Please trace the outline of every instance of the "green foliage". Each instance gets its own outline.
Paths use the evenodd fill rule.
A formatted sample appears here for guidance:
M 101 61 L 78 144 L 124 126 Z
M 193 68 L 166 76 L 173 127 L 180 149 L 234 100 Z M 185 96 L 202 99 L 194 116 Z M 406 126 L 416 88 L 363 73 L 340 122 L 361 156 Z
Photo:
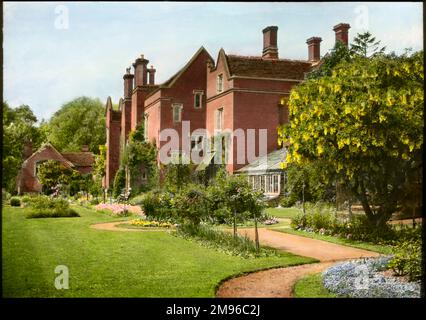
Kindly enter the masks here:
M 140 123 L 134 131 L 130 132 L 129 136 L 129 140 L 126 146 L 124 146 L 120 161 L 121 168 L 128 168 L 130 177 L 130 183 L 133 195 L 135 194 L 153 189 L 158 186 L 157 150 L 156 146 L 154 144 L 146 142 L 144 136 L 144 128 L 143 123 Z M 145 173 L 147 180 L 142 180 L 142 173 Z
M 102 102 L 98 99 L 94 99 L 86 97 L 80 97 L 62 105 L 58 111 L 53 115 L 49 123 L 49 134 L 47 139 L 61 151 L 80 151 L 83 145 L 88 145 L 90 151 L 97 154 L 99 151 L 98 146 L 106 143 L 105 134 L 105 110 Z
M 192 224 L 197 225 L 204 219 L 205 219 L 209 212 L 209 201 L 206 194 L 204 189 L 200 185 L 194 184 L 188 184 L 178 192 L 175 196 L 173 200 L 173 206 L 177 211 L 179 218 L 188 223 L 188 222 Z
M 113 188 L 113 194 L 112 194 L 114 198 L 118 198 L 119 196 L 122 192 L 125 187 L 126 178 L 125 175 L 125 169 L 122 167 L 120 167 L 117 171 L 114 179 Z
M 163 192 L 159 190 L 153 190 L 144 194 L 139 201 L 144 212 L 144 213 L 148 219 L 161 221 L 166 220 L 177 220 L 177 212 L 172 203 L 174 195 L 167 192 Z
M 2 187 L 2 201 L 6 201 L 10 200 L 11 196 L 11 194 L 4 189 Z
M 43 122 L 38 128 L 36 125 L 37 119 L 28 105 L 22 105 L 13 109 L 5 102 L 3 102 L 2 113 L 3 111 L 3 134 L 2 157 L 2 188 L 11 193 L 14 193 L 16 189 L 16 178 L 23 162 L 23 156 L 24 144 L 31 143 L 34 150 L 38 149 L 41 144 L 46 140 L 45 133 L 43 129 Z
M 376 55 L 384 54 L 386 47 L 380 47 L 380 41 L 377 41 L 375 37 L 373 37 L 371 33 L 367 31 L 367 32 L 357 35 L 354 39 L 350 49 L 350 54 L 353 56 L 359 55 L 365 57 L 372 57 Z
M 106 172 L 106 162 L 107 146 L 105 145 L 99 145 L 99 154 L 95 154 L 95 162 L 93 168 L 93 175 L 94 175 L 96 179 L 100 180 L 105 176 Z
M 13 206 L 17 207 L 21 206 L 21 200 L 17 197 L 11 197 L 10 200 L 10 205 Z
M 420 238 L 416 240 L 404 241 L 400 243 L 395 247 L 394 251 L 394 255 L 387 267 L 391 269 L 398 275 L 403 276 L 407 275 L 411 281 L 416 281 L 421 279 L 422 275 L 422 243 Z
M 75 177 L 78 173 L 71 169 L 66 166 L 60 162 L 52 160 L 49 160 L 39 165 L 37 171 L 37 176 L 40 183 L 43 187 L 43 192 L 47 194 L 51 194 L 55 186 L 62 185 L 64 186 L 69 184 Z
M 176 192 L 183 186 L 192 182 L 195 168 L 195 165 L 191 163 L 185 163 L 182 155 L 176 155 L 176 159 L 169 164 L 165 166 L 163 170 L 165 178 L 164 181 L 164 188 L 171 192 Z
M 335 191 L 334 180 L 331 175 L 327 175 L 331 170 L 327 168 L 328 164 L 324 161 L 316 160 L 302 166 L 302 165 L 293 164 L 288 166 L 286 171 L 287 177 L 285 188 L 286 195 L 281 205 L 286 207 L 293 206 L 298 201 L 302 202 L 303 198 L 305 202 L 332 201 L 335 199 Z
M 68 217 L 78 217 L 79 215 L 77 212 L 69 207 L 69 203 L 66 199 L 62 198 L 52 198 L 47 196 L 39 195 L 41 196 L 29 197 L 26 201 L 27 205 L 29 206 L 29 210 L 26 216 L 28 218 L 45 218 Z
M 194 239 L 198 242 L 207 247 L 211 247 L 221 251 L 227 254 L 239 256 L 245 258 L 250 258 L 262 256 L 263 257 L 280 255 L 275 249 L 263 248 L 257 254 L 255 243 L 247 237 L 243 237 L 239 235 L 235 237 L 230 233 L 212 228 L 206 225 L 183 224 L 178 227 L 175 234 L 178 236 L 190 239 Z
M 353 194 L 362 205 L 369 219 L 376 224 L 384 224 L 407 193 L 406 185 L 411 183 L 409 177 L 418 175 L 422 165 L 423 137 L 423 51 L 411 55 L 393 56 L 377 55 L 369 59 L 358 55 L 349 63 L 343 63 L 336 66 L 331 75 L 306 81 L 292 91 L 289 102 L 290 124 L 285 125 L 279 130 L 280 142 L 290 141 L 289 153 L 285 164 L 295 163 L 302 166 L 317 160 L 324 161 L 331 170 L 323 173 L 338 177 L 342 184 L 347 185 Z

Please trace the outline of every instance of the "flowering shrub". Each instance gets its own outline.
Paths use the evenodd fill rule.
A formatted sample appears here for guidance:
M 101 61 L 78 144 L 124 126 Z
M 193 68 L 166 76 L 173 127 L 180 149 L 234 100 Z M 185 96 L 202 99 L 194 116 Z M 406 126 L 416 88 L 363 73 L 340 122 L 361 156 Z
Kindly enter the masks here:
M 268 225 L 276 224 L 280 222 L 274 217 L 272 217 L 268 219 L 263 221 L 263 224 Z
M 112 215 L 117 216 L 126 216 L 130 214 L 128 213 L 131 213 L 139 215 L 143 215 L 143 212 L 139 206 L 126 205 L 122 204 L 110 204 L 102 203 L 95 206 L 95 210 L 100 211 L 105 210 L 112 211 Z
M 394 277 L 387 277 L 379 273 L 386 269 L 391 257 L 384 257 L 374 258 L 354 260 L 335 265 L 327 269 L 323 274 L 323 281 L 324 287 L 336 294 L 343 296 L 362 298 L 409 298 L 420 297 L 420 282 L 404 282 L 400 281 Z
M 394 247 L 394 255 L 389 263 L 389 267 L 398 275 L 405 276 L 403 275 L 408 275 L 411 280 L 418 280 L 421 278 L 422 268 L 421 239 L 416 240 L 418 241 L 404 241 Z
M 154 227 L 165 228 L 169 228 L 173 227 L 173 224 L 166 222 L 150 221 L 142 219 L 136 219 L 131 221 L 130 220 L 130 224 L 134 226 L 143 227 Z
M 79 214 L 74 210 L 69 207 L 69 203 L 66 199 L 59 197 L 51 197 L 42 195 L 35 196 L 26 198 L 24 203 L 26 207 L 29 207 L 30 209 L 27 214 L 27 218 L 42 218 L 65 217 L 79 217 Z

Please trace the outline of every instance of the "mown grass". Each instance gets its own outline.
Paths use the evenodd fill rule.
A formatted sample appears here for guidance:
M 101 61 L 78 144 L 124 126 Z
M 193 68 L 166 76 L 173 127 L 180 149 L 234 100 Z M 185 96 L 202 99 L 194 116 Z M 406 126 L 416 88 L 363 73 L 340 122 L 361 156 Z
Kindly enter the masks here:
M 82 216 L 78 218 L 55 218 L 25 219 L 26 208 L 3 207 L 2 222 L 3 235 L 2 248 L 2 284 L 4 297 L 214 297 L 215 286 L 223 279 L 233 275 L 267 268 L 300 264 L 312 262 L 312 259 L 298 256 L 288 253 L 277 256 L 245 259 L 241 257 L 231 256 L 210 248 L 203 247 L 196 243 L 172 236 L 166 232 L 122 232 L 97 230 L 90 228 L 91 224 L 104 222 L 123 221 L 123 217 L 116 218 L 81 207 L 73 207 Z M 69 267 L 69 290 L 57 290 L 54 285 L 55 269 L 59 264 Z
M 278 218 L 288 218 L 290 219 L 296 216 L 303 211 L 297 208 L 267 208 L 266 211 L 267 214 Z
M 315 273 L 302 278 L 296 282 L 294 289 L 294 296 L 297 298 L 336 298 L 337 296 L 329 291 L 323 286 L 322 279 L 322 273 Z

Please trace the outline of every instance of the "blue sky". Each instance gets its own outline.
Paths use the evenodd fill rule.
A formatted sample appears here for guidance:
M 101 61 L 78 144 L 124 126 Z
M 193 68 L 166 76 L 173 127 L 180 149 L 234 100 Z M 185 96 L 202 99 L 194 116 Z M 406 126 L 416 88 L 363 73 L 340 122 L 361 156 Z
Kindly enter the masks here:
M 28 103 L 39 119 L 47 119 L 65 102 L 82 95 L 98 97 L 104 102 L 109 95 L 116 104 L 123 91 L 122 76 L 126 69 L 142 52 L 157 70 L 156 82 L 165 81 L 187 62 L 200 46 L 204 46 L 215 59 L 221 46 L 228 53 L 247 55 L 260 55 L 262 50 L 262 28 L 271 25 L 278 25 L 278 44 L 280 58 L 307 59 L 306 39 L 312 36 L 322 36 L 321 55 L 325 54 L 334 44 L 333 26 L 343 21 L 351 25 L 350 40 L 358 33 L 368 29 L 391 51 L 402 53 L 404 48 L 423 49 L 423 28 L 422 3 L 354 3 L 208 3 L 198 2 L 124 3 L 105 2 L 89 3 L 30 3 L 4 2 L 3 6 L 4 36 L 3 48 L 4 52 L 3 85 L 4 100 L 13 106 Z M 61 5 L 65 5 L 68 12 L 68 29 L 59 29 L 54 26 L 62 16 Z

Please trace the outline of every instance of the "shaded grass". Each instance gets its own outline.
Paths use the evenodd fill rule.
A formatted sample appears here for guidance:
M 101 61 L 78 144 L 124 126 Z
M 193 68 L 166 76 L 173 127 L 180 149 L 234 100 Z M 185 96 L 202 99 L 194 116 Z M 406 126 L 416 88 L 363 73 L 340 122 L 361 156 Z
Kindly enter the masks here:
M 73 207 L 82 217 L 75 219 L 64 218 L 46 219 L 24 219 L 27 209 L 19 208 L 3 207 L 2 224 L 3 231 L 2 252 L 2 284 L 4 297 L 213 297 L 218 283 L 223 279 L 233 275 L 272 267 L 287 266 L 312 262 L 312 259 L 285 253 L 278 256 L 245 259 L 241 257 L 231 256 L 210 248 L 203 247 L 196 243 L 175 237 L 165 232 L 122 232 L 90 229 L 91 224 L 116 221 L 123 221 L 123 217 L 113 217 L 80 207 Z M 55 274 L 54 270 L 57 265 L 64 265 L 69 268 L 70 280 L 68 290 L 56 290 L 54 286 Z
M 315 273 L 302 278 L 296 282 L 294 289 L 294 296 L 298 298 L 336 298 L 337 296 L 329 291 L 323 286 L 322 279 L 322 273 Z
M 284 228 L 273 228 L 274 231 L 297 235 L 319 240 L 321 240 L 341 245 L 344 245 L 361 249 L 377 252 L 383 254 L 391 254 L 392 250 L 390 246 L 359 241 L 342 238 L 337 237 L 329 235 L 322 235 L 315 233 L 311 233 L 303 231 L 282 227 Z

